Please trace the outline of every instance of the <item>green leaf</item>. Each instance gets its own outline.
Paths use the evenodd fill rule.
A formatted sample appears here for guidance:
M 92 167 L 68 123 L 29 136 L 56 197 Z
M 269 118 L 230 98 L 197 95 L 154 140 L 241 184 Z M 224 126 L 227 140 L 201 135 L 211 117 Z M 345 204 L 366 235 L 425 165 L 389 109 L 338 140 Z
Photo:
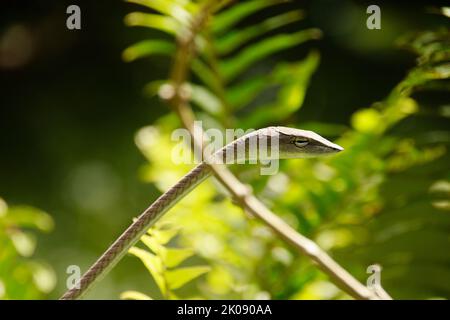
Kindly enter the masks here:
M 140 292 L 136 291 L 129 290 L 122 293 L 121 292 L 120 299 L 131 300 L 153 300 L 152 298 Z
M 218 97 L 213 94 L 212 92 L 205 88 L 205 87 L 193 84 L 190 84 L 191 92 L 191 100 L 198 106 L 207 112 L 213 115 L 220 115 L 223 111 L 223 107 L 221 102 Z
M 145 95 L 149 97 L 152 97 L 159 94 L 159 89 L 160 91 L 161 86 L 167 83 L 167 80 L 155 80 L 145 85 L 144 90 Z
M 215 45 L 217 52 L 221 55 L 227 54 L 241 46 L 247 43 L 253 39 L 266 33 L 270 31 L 288 24 L 301 19 L 303 15 L 302 11 L 298 10 L 293 11 L 289 12 L 273 17 L 269 18 L 261 23 L 241 30 L 241 29 L 234 30 L 226 33 L 223 37 L 218 39 Z
M 190 281 L 196 278 L 209 271 L 211 267 L 203 266 L 195 266 L 197 267 L 192 267 L 180 268 L 175 270 L 167 271 L 166 274 L 166 278 L 169 288 L 173 290 L 181 287 Z
M 284 85 L 279 92 L 278 104 L 282 106 L 283 112 L 286 115 L 296 111 L 303 103 L 307 87 L 308 87 L 309 81 L 312 75 L 318 67 L 320 58 L 318 52 L 312 51 L 307 57 L 307 58 L 297 63 L 289 64 L 280 64 L 275 71 L 275 81 Z
M 10 207 L 5 218 L 7 224 L 15 225 L 19 227 L 31 228 L 35 228 L 42 231 L 47 232 L 51 231 L 54 226 L 53 220 L 50 215 L 38 209 L 32 207 L 26 206 L 14 206 Z
M 311 39 L 317 39 L 321 34 L 318 29 L 310 29 L 291 34 L 284 34 L 278 35 L 265 39 L 246 48 L 236 56 L 220 63 L 220 70 L 224 79 L 229 82 L 235 78 L 251 65 L 279 51 L 296 46 L 297 45 Z
M 198 58 L 197 58 L 193 60 L 191 64 L 191 68 L 194 74 L 201 80 L 204 85 L 210 88 L 215 92 L 219 92 L 221 87 L 221 84 L 218 78 L 210 68 L 203 61 Z
M 181 298 L 176 295 L 172 292 L 169 292 L 168 295 L 168 299 L 171 300 L 181 300 Z
M 247 1 L 233 5 L 231 8 L 227 9 L 220 13 L 215 16 L 213 21 L 212 30 L 215 33 L 222 33 L 227 31 L 236 24 L 243 19 L 248 16 L 262 9 L 273 5 L 281 2 L 281 0 L 253 0 L 251 1 Z
M 194 251 L 192 249 L 186 248 L 168 248 L 165 253 L 164 262 L 167 267 L 172 268 L 176 267 L 180 264 L 185 260 L 194 255 Z
M 179 229 L 177 228 L 170 228 L 166 229 L 160 229 L 154 230 L 156 229 L 149 229 L 148 234 L 155 238 L 156 241 L 161 244 L 164 245 L 166 244 L 179 233 Z
M 182 25 L 172 18 L 170 17 L 164 16 L 157 14 L 151 14 L 138 12 L 134 12 L 125 16 L 125 23 L 129 26 L 138 26 L 147 27 L 151 28 L 156 29 L 174 36 L 181 30 Z
M 26 257 L 30 257 L 34 253 L 36 246 L 36 238 L 32 234 L 28 234 L 23 232 L 19 230 L 14 230 L 14 232 L 11 232 L 10 237 L 13 243 L 16 250 L 21 256 Z
M 156 239 L 147 235 L 143 235 L 141 238 L 141 241 L 151 250 L 157 255 L 160 256 L 160 257 L 165 255 L 165 247 L 156 241 Z
M 420 32 L 417 34 L 409 34 L 401 38 L 397 41 L 398 45 L 413 51 L 420 56 L 418 60 L 420 66 L 425 64 L 443 62 L 448 61 L 450 52 L 450 42 L 448 39 L 448 30 L 444 28 L 436 31 L 430 31 Z
M 226 92 L 226 97 L 229 102 L 235 111 L 239 109 L 253 100 L 267 85 L 273 83 L 264 77 L 258 76 L 253 78 L 242 81 L 233 86 L 229 87 Z
M 192 19 L 190 12 L 185 9 L 184 6 L 180 5 L 177 1 L 163 0 L 127 0 L 128 2 L 142 5 L 159 12 L 163 14 L 171 17 L 184 24 L 185 25 L 189 24 Z
M 6 216 L 8 210 L 8 206 L 6 202 L 0 197 L 0 218 Z
M 268 103 L 262 106 L 258 107 L 258 111 L 252 113 L 242 119 L 240 125 L 247 127 L 259 127 L 271 122 L 283 120 L 296 111 L 302 106 L 309 80 L 311 76 L 318 66 L 319 60 L 319 54 L 316 52 L 311 52 L 306 59 L 297 63 L 289 64 L 282 64 L 277 66 L 274 72 L 272 85 L 280 85 L 278 96 L 275 103 Z M 257 112 L 264 109 L 267 110 L 273 110 L 276 112 Z
M 57 278 L 56 280 L 56 275 L 53 270 L 50 266 L 41 263 L 33 262 L 29 262 L 29 266 L 32 271 L 33 277 L 33 281 L 38 289 L 42 292 L 46 293 L 50 293 L 54 288 L 56 284 Z
M 155 282 L 164 296 L 166 293 L 166 288 L 165 281 L 163 275 L 164 270 L 161 258 L 145 250 L 135 247 L 131 247 L 128 252 L 133 255 L 139 258 L 145 266 L 152 276 Z
M 145 40 L 132 45 L 125 50 L 122 55 L 124 61 L 129 62 L 133 61 L 139 58 L 147 57 L 151 55 L 167 55 L 169 56 L 173 54 L 175 50 L 175 45 L 167 41 L 161 40 Z
M 287 109 L 294 111 L 302 104 L 307 86 L 310 78 L 316 69 L 319 63 L 319 53 L 311 52 L 306 59 L 292 64 L 279 64 L 275 69 L 272 75 L 268 77 L 264 77 L 258 76 L 250 79 L 246 79 L 231 87 L 227 91 L 226 96 L 233 109 L 237 110 L 253 100 L 260 93 L 270 87 L 280 87 L 279 100 L 276 104 L 283 105 L 287 105 Z

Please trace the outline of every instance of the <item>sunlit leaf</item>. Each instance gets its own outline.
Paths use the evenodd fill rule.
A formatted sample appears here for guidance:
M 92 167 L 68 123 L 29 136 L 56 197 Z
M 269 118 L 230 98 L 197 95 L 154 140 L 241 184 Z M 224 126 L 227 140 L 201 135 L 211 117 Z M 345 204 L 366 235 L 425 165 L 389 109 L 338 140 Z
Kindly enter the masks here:
M 265 84 L 255 81 L 253 87 L 249 87 L 247 92 L 242 92 L 241 97 L 245 101 L 252 97 L 254 98 L 257 94 L 271 86 L 278 86 L 278 95 L 275 102 L 268 103 L 256 109 L 262 112 L 254 112 L 247 116 L 240 119 L 242 125 L 249 127 L 259 127 L 271 122 L 280 121 L 284 119 L 296 111 L 302 106 L 310 78 L 315 71 L 319 63 L 319 54 L 313 50 L 304 60 L 295 63 L 285 64 L 279 64 L 274 70 L 272 75 Z M 264 111 L 272 110 L 275 112 L 264 112 Z M 243 85 L 245 88 L 245 80 Z
M 222 55 L 224 55 L 230 52 L 247 43 L 253 39 L 275 29 L 301 19 L 303 16 L 302 12 L 298 10 L 289 12 L 273 17 L 269 18 L 263 22 L 259 24 L 251 26 L 241 30 L 242 29 L 233 30 L 228 32 L 222 37 L 217 40 L 215 44 L 217 52 Z
M 381 125 L 380 120 L 381 122 L 381 116 L 379 112 L 373 109 L 363 109 L 354 114 L 352 118 L 352 124 L 355 129 L 359 131 L 368 133 L 373 132 L 379 132 Z
M 176 35 L 181 29 L 181 25 L 175 20 L 173 18 L 156 14 L 143 13 L 139 12 L 134 12 L 129 14 L 125 18 L 125 23 L 129 26 L 137 26 L 153 28 L 172 35 Z
M 177 228 L 172 228 L 168 229 L 150 229 L 148 232 L 149 235 L 155 238 L 157 242 L 163 245 L 167 244 L 167 243 L 179 233 L 179 229 Z
M 167 81 L 163 80 L 155 80 L 145 85 L 144 90 L 145 95 L 149 97 L 153 97 L 154 96 L 159 95 L 161 87 L 165 84 L 167 84 Z
M 211 114 L 216 115 L 221 114 L 223 110 L 222 104 L 218 97 L 217 97 L 211 92 L 205 88 L 205 87 L 193 84 L 190 84 L 191 92 L 191 99 L 196 105 L 200 107 L 207 112 Z
M 332 299 L 336 297 L 339 293 L 339 289 L 335 285 L 330 282 L 322 281 L 316 281 L 310 283 L 300 292 L 291 297 L 291 299 L 298 300 L 311 300 L 324 299 L 322 298 L 328 299 Z
M 34 262 L 29 264 L 31 268 L 33 276 L 33 280 L 37 288 L 41 291 L 45 293 L 50 293 L 54 288 L 56 284 L 56 275 L 54 271 L 49 266 L 39 263 Z
M 6 288 L 5 290 L 5 286 L 1 278 L 0 280 L 0 299 L 4 299 Z
M 273 5 L 282 2 L 282 0 L 252 0 L 250 1 L 240 2 L 218 14 L 214 18 L 212 28 L 213 32 L 218 33 L 225 32 L 238 23 L 246 17 L 262 9 Z
M 212 70 L 210 69 L 208 65 L 198 58 L 193 60 L 191 64 L 191 68 L 195 75 L 201 80 L 204 85 L 210 88 L 215 92 L 216 92 L 220 91 L 221 85 L 221 84 L 219 80 Z
M 307 57 L 307 58 L 297 63 L 279 65 L 274 72 L 275 82 L 283 84 L 279 91 L 278 104 L 284 107 L 282 113 L 286 115 L 296 111 L 303 103 L 310 78 L 315 71 L 319 63 L 319 54 L 313 50 Z
M 9 208 L 7 217 L 6 218 L 8 222 L 14 224 L 17 226 L 27 228 L 36 228 L 42 231 L 47 232 L 51 231 L 54 226 L 53 220 L 50 215 L 40 210 L 27 206 L 14 206 Z
M 233 107 L 233 109 L 237 110 L 244 106 L 253 100 L 266 86 L 272 82 L 262 77 L 258 76 L 253 78 L 244 80 L 235 84 L 235 85 L 228 87 L 226 94 L 226 96 L 229 102 Z
M 442 14 L 445 16 L 450 18 L 450 7 L 442 7 L 441 10 Z
M 141 238 L 141 241 L 151 250 L 157 255 L 160 256 L 164 256 L 165 254 L 165 247 L 159 243 L 158 242 L 154 237 L 151 237 L 147 235 L 143 235 Z
M 162 40 L 146 40 L 135 44 L 129 47 L 123 52 L 122 56 L 125 62 L 129 62 L 133 61 L 139 58 L 147 57 L 151 55 L 172 55 L 175 50 L 175 44 Z
M 10 234 L 10 237 L 18 253 L 23 256 L 26 257 L 33 255 L 36 245 L 36 241 L 35 237 L 31 234 L 26 233 L 19 230 L 16 230 Z
M 166 277 L 168 284 L 169 288 L 173 290 L 177 289 L 181 287 L 190 281 L 196 278 L 209 271 L 211 268 L 204 266 L 195 266 L 197 267 L 192 267 L 180 268 L 175 270 L 171 270 L 166 272 Z
M 136 291 L 129 290 L 129 291 L 122 292 L 120 296 L 120 299 L 129 300 L 154 300 L 150 297 L 140 292 Z
M 194 255 L 194 251 L 192 249 L 184 248 L 167 248 L 165 254 L 164 262 L 167 267 L 172 268 L 177 266 L 183 262 L 185 260 Z
M 220 67 L 221 74 L 226 81 L 231 81 L 251 65 L 277 52 L 297 45 L 311 39 L 317 39 L 320 35 L 320 31 L 316 29 L 310 29 L 308 30 L 300 31 L 296 33 L 276 35 L 270 38 L 268 38 L 247 47 L 234 57 L 228 59 L 221 62 Z
M 409 49 L 413 51 L 419 56 L 418 61 L 420 66 L 431 63 L 448 62 L 450 53 L 450 44 L 448 32 L 448 29 L 444 28 L 436 31 L 427 31 L 409 34 L 399 39 L 398 43 L 401 47 Z
M 169 292 L 168 297 L 168 299 L 173 300 L 180 300 L 180 296 L 179 298 L 175 293 L 171 292 Z
M 8 208 L 8 207 L 5 201 L 1 198 L 0 199 L 0 217 L 2 217 L 6 215 Z
M 166 286 L 165 281 L 163 275 L 163 266 L 160 258 L 157 256 L 145 250 L 135 247 L 131 247 L 128 252 L 133 255 L 139 258 L 145 266 L 152 276 L 155 282 L 159 288 L 161 292 L 165 295 L 166 291 Z
M 177 1 L 165 0 L 126 0 L 129 2 L 138 4 L 142 5 L 166 15 L 171 17 L 177 20 L 186 25 L 191 22 L 191 14 L 181 5 Z
M 230 272 L 226 268 L 222 267 L 214 267 L 207 275 L 207 281 L 213 292 L 217 294 L 224 294 L 228 293 L 231 289 L 233 281 L 233 278 Z

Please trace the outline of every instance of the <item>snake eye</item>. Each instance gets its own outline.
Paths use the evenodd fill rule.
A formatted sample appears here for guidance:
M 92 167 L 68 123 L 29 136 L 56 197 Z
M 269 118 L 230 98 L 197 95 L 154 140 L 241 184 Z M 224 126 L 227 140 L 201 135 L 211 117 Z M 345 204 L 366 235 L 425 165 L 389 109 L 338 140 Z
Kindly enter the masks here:
M 294 140 L 294 144 L 298 147 L 305 147 L 309 142 L 309 140 L 304 138 L 298 138 Z

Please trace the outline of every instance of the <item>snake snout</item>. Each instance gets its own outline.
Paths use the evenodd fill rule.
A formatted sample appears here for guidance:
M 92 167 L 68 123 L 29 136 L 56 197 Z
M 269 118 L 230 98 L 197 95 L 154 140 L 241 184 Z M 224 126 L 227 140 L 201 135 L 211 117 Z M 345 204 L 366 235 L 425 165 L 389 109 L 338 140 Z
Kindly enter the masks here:
M 328 146 L 331 150 L 331 152 L 338 153 L 336 152 L 340 152 L 344 150 L 344 148 L 334 143 L 332 143 L 330 142 Z
M 344 148 L 338 145 L 334 145 L 332 148 L 335 152 L 339 152 L 344 150 Z

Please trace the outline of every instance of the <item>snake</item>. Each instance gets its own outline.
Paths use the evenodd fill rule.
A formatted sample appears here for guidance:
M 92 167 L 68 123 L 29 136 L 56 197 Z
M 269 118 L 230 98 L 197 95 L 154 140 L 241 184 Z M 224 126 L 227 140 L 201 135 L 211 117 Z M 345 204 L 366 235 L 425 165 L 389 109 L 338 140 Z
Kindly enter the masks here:
M 113 268 L 125 255 L 128 251 L 147 231 L 157 220 L 213 173 L 211 165 L 222 164 L 242 163 L 244 161 L 272 161 L 282 159 L 321 157 L 342 151 L 342 147 L 329 141 L 313 131 L 304 130 L 288 127 L 274 126 L 253 131 L 238 138 L 216 151 L 200 163 L 185 175 L 175 184 L 154 201 L 110 246 L 70 289 L 68 289 L 60 299 L 65 300 L 79 299 Z

